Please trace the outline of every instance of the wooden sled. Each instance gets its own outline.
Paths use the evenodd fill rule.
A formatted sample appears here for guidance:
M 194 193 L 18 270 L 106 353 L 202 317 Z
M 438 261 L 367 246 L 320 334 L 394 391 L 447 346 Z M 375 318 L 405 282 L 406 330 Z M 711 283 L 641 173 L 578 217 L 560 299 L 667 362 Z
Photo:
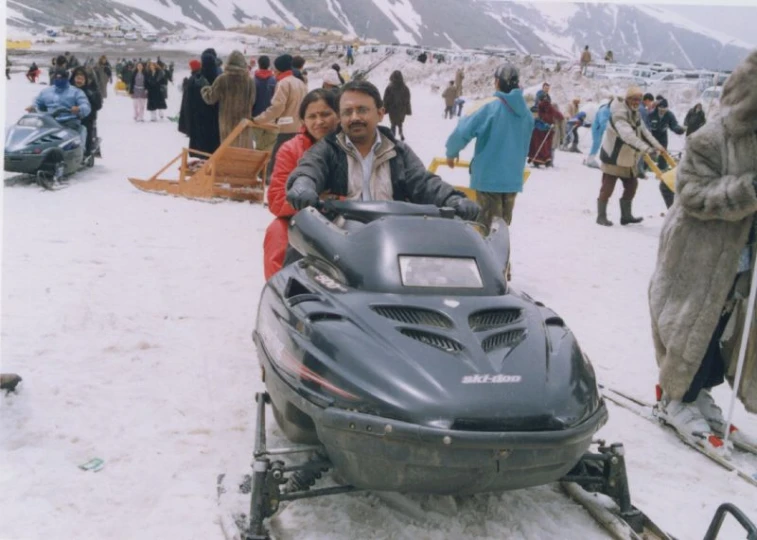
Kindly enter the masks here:
M 213 154 L 183 148 L 180 154 L 173 159 L 148 180 L 129 178 L 130 182 L 140 190 L 201 200 L 209 200 L 220 198 L 241 201 L 262 202 L 264 198 L 266 171 L 271 152 L 231 146 L 237 137 L 245 130 L 254 127 L 270 130 L 278 129 L 273 125 L 260 125 L 244 118 Z M 160 178 L 162 174 L 179 161 L 179 178 L 175 180 Z M 190 166 L 190 152 L 194 155 L 207 156 L 207 160 L 198 168 Z M 262 172 L 262 180 L 257 177 Z
M 438 157 L 433 159 L 428 168 L 428 171 L 435 174 L 440 165 L 447 166 L 447 158 Z M 456 185 L 452 186 L 457 190 L 463 192 L 469 199 L 476 201 L 477 199 L 475 190 L 467 186 L 462 186 Z M 455 161 L 455 167 L 466 168 L 470 168 L 470 162 L 466 161 Z M 530 176 L 530 172 L 529 168 L 524 170 L 523 180 L 524 184 Z
M 665 184 L 671 191 L 675 192 L 675 183 L 677 162 L 666 152 L 662 154 L 665 160 L 671 168 L 663 172 L 659 168 L 654 160 L 647 154 L 644 155 L 644 161 L 659 180 Z

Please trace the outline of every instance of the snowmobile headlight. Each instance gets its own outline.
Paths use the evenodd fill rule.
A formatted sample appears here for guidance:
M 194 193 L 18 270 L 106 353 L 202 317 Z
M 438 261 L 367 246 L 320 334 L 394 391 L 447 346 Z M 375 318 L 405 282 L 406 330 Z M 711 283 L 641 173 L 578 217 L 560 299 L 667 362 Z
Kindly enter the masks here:
M 483 288 L 483 282 L 475 258 L 416 256 L 399 256 L 399 266 L 403 286 L 424 287 L 459 288 Z
M 36 155 L 41 153 L 42 152 L 42 148 L 36 147 L 37 148 L 26 149 L 20 150 L 18 153 L 26 155 Z

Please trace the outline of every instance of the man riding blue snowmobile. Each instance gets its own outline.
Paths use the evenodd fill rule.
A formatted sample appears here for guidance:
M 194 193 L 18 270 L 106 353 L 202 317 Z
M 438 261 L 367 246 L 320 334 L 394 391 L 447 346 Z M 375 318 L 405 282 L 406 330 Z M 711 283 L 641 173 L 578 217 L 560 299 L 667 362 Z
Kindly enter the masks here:
M 34 175 L 39 185 L 50 190 L 66 175 L 74 173 L 84 167 L 90 167 L 94 164 L 92 154 L 85 159 L 84 153 L 87 139 L 87 131 L 81 122 L 91 114 L 92 108 L 88 99 L 83 91 L 70 85 L 67 72 L 63 68 L 55 71 L 55 86 L 43 90 L 36 99 L 34 105 L 25 109 L 28 113 L 7 131 L 4 153 L 4 171 Z M 96 154 L 98 146 L 98 139 L 94 138 L 93 146 Z
M 55 70 L 52 81 L 53 86 L 42 90 L 35 100 L 35 104 L 25 109 L 29 112 L 42 111 L 52 111 L 63 108 L 68 109 L 71 114 L 70 118 L 64 117 L 57 117 L 58 122 L 79 132 L 83 146 L 86 145 L 86 127 L 82 124 L 82 120 L 91 114 L 92 108 L 84 91 L 70 84 L 67 70 L 59 68 Z

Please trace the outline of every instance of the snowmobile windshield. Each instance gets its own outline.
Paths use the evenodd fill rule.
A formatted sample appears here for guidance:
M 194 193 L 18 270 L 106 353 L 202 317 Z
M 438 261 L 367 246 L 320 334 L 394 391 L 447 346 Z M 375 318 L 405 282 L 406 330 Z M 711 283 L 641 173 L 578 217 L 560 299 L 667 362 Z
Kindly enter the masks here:
M 26 116 L 21 118 L 17 124 L 19 126 L 25 127 L 40 128 L 44 127 L 45 125 L 44 121 L 40 118 L 35 116 Z
M 292 247 L 306 258 L 316 259 L 333 270 L 331 274 L 344 285 L 367 291 L 408 294 L 446 294 L 492 296 L 505 294 L 508 287 L 503 274 L 509 256 L 509 232 L 503 221 L 494 224 L 485 238 L 476 227 L 454 217 L 453 209 L 388 201 L 345 201 L 323 204 L 320 211 L 310 208 L 301 211 L 290 222 L 289 240 Z M 359 227 L 340 226 L 332 221 L 335 216 L 343 220 L 363 223 Z

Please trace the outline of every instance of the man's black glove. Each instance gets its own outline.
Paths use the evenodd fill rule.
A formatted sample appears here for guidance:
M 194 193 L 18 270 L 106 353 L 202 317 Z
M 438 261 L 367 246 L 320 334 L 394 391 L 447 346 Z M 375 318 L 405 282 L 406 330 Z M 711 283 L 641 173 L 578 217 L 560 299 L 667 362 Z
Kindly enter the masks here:
M 455 214 L 464 220 L 469 221 L 476 221 L 480 213 L 480 208 L 478 204 L 469 199 L 459 195 L 452 195 L 445 201 L 444 206 L 450 207 L 455 210 Z
M 299 211 L 309 206 L 313 206 L 317 205 L 319 198 L 316 189 L 315 181 L 310 178 L 304 176 L 300 176 L 295 181 L 287 193 L 286 198 L 293 208 Z

